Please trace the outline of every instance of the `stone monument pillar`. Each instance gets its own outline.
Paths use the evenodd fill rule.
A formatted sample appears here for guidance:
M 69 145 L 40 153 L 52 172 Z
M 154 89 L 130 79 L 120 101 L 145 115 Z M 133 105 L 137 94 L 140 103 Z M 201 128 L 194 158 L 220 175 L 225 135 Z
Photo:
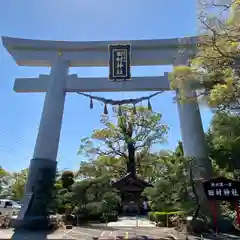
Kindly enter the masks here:
M 45 98 L 41 119 L 34 152 L 29 168 L 28 180 L 25 189 L 24 198 L 23 202 L 24 206 L 21 210 L 14 227 L 33 228 L 46 228 L 48 223 L 47 215 L 47 210 L 48 204 L 51 199 L 51 192 L 55 178 L 57 161 L 56 163 L 61 128 L 65 99 L 66 81 L 69 67 L 67 62 L 58 58 L 53 64 L 51 70 L 48 88 Z

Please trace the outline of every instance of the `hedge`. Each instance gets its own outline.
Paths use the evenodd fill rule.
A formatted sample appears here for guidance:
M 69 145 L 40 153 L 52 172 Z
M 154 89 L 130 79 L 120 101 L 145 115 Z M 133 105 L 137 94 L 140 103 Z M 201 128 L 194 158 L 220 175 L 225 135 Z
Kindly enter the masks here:
M 160 222 L 164 224 L 164 226 L 167 226 L 168 218 L 170 216 L 178 215 L 182 215 L 185 213 L 182 211 L 177 211 L 173 212 L 149 212 L 148 215 L 149 219 L 154 222 L 158 223 Z

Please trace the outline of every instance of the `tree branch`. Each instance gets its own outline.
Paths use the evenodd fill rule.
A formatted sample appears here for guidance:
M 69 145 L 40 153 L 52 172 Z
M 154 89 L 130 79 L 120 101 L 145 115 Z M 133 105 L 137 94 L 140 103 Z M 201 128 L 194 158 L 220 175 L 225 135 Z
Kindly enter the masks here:
M 211 3 L 207 3 L 205 4 L 201 2 L 203 1 L 200 1 L 200 4 L 205 7 L 212 7 L 219 8 L 223 8 L 222 11 L 225 11 L 231 8 L 234 3 L 236 3 L 237 0 L 233 0 L 231 3 L 227 4 L 213 3 L 216 1 L 212 0 Z

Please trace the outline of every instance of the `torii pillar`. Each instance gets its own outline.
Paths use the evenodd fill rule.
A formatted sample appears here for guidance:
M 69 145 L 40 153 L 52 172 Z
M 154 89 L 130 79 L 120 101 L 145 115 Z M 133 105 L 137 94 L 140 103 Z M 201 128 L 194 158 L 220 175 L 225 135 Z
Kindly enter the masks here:
M 185 157 L 190 158 L 189 171 L 189 177 L 192 174 L 190 181 L 193 181 L 198 199 L 201 207 L 201 211 L 207 215 L 211 214 L 211 207 L 205 195 L 202 183 L 204 180 L 208 180 L 212 178 L 212 164 L 208 155 L 208 148 L 202 123 L 200 111 L 197 99 L 197 95 L 195 90 L 194 90 L 186 83 L 184 87 L 184 96 L 181 95 L 179 90 L 176 91 L 178 113 L 179 113 L 180 126 L 183 145 L 184 155 Z M 177 65 L 186 66 L 189 64 L 189 55 L 185 52 L 181 52 L 176 58 L 174 62 L 174 66 L 179 66 Z
M 33 158 L 30 163 L 28 179 L 25 189 L 25 195 L 23 203 L 24 207 L 21 210 L 15 225 L 16 227 L 37 228 L 46 228 L 48 225 L 48 215 L 47 210 L 51 196 L 51 192 L 55 178 L 57 162 L 57 155 L 62 121 L 65 99 L 66 81 L 69 67 L 67 62 L 59 58 L 52 62 L 50 77 L 48 78 L 49 82 L 45 98 L 41 119 L 34 151 Z

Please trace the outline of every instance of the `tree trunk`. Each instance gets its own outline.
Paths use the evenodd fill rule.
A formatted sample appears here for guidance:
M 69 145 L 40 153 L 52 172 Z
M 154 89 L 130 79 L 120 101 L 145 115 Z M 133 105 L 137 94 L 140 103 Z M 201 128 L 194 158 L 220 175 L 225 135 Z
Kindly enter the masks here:
M 131 143 L 127 143 L 128 153 L 127 171 L 129 174 L 130 172 L 132 176 L 136 176 L 136 170 L 135 155 L 135 150 L 133 142 L 129 142 Z

